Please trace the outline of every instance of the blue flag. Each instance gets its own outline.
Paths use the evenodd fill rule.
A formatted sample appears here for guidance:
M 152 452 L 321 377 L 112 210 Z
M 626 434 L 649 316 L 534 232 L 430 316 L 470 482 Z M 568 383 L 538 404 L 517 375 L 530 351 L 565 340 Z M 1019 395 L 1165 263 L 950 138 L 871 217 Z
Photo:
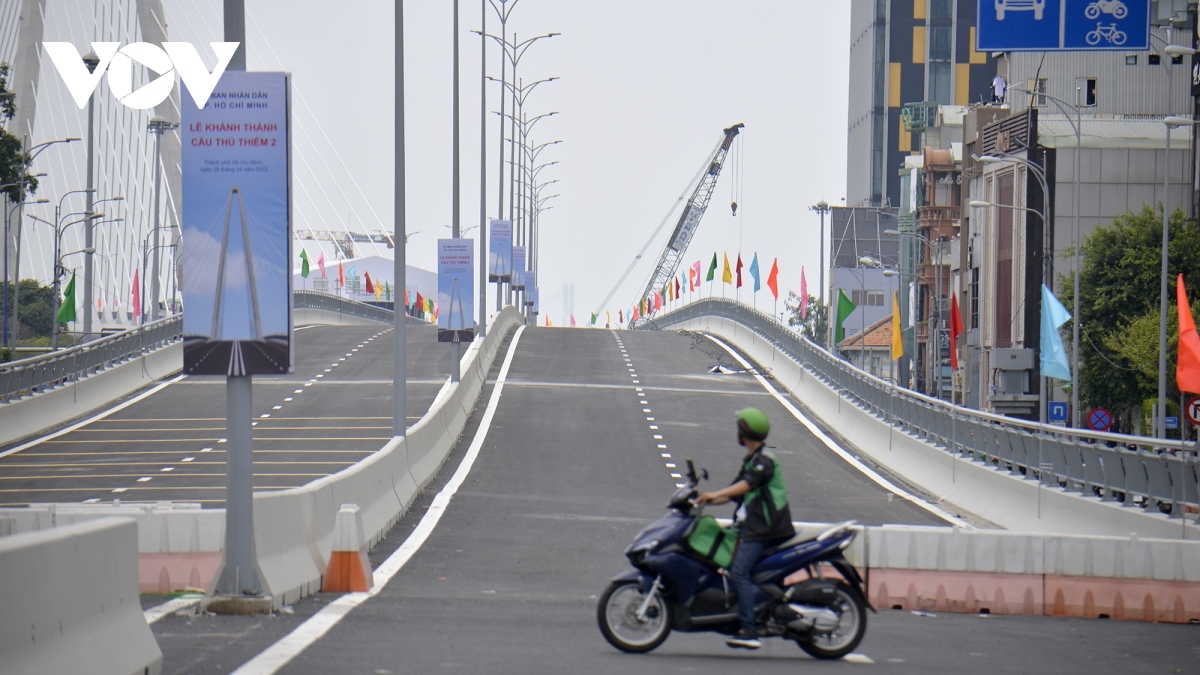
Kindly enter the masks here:
M 1042 305 L 1040 325 L 1040 366 L 1042 375 L 1065 381 L 1072 381 L 1072 376 L 1058 328 L 1071 319 L 1071 315 L 1052 293 L 1050 289 L 1043 284 L 1042 289 Z
M 760 274 L 758 262 L 757 253 L 755 253 L 752 262 L 749 267 L 749 271 L 754 280 L 754 286 L 753 291 L 757 292 L 761 289 L 760 278 Z

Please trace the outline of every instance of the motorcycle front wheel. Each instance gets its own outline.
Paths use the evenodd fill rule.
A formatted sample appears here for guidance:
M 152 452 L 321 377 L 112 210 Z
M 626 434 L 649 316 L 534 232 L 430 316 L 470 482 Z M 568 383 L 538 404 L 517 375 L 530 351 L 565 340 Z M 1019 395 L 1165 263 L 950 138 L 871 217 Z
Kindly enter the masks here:
M 600 596 L 597 609 L 598 625 L 605 639 L 613 646 L 622 651 L 632 653 L 643 653 L 651 651 L 663 643 L 670 634 L 673 619 L 671 607 L 659 594 L 654 597 L 647 609 L 644 620 L 637 619 L 637 611 L 646 598 L 637 582 L 619 581 L 610 584 Z
M 853 652 L 863 638 L 866 628 L 866 607 L 844 582 L 838 584 L 835 601 L 827 608 L 839 615 L 839 623 L 833 630 L 827 633 L 811 635 L 796 640 L 801 649 L 817 659 L 839 659 Z

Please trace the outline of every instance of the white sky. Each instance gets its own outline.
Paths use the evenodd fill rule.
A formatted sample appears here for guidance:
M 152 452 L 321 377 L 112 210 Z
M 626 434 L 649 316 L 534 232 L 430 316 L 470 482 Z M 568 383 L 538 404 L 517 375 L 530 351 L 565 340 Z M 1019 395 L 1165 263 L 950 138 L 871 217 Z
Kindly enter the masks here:
M 599 304 L 684 189 L 728 125 L 743 121 L 747 126 L 730 159 L 742 156 L 738 219 L 729 214 L 735 162 L 727 162 L 714 197 L 685 260 L 708 262 L 714 251 L 743 252 L 746 265 L 757 250 L 765 277 L 772 257 L 780 257 L 781 295 L 798 288 L 801 264 L 816 287 L 818 217 L 807 208 L 821 199 L 839 205 L 845 189 L 849 30 L 849 2 L 809 0 L 519 0 L 508 24 L 521 37 L 559 31 L 563 35 L 534 44 L 519 66 L 526 82 L 556 75 L 561 80 L 540 86 L 526 101 L 529 115 L 559 111 L 533 128 L 534 141 L 563 140 L 539 159 L 560 161 L 538 177 L 559 180 L 542 194 L 562 193 L 542 216 L 541 310 L 561 326 L 563 283 L 575 283 L 575 316 L 581 323 Z M 295 92 L 309 104 L 319 132 L 301 109 L 296 118 L 311 137 L 326 134 L 366 195 L 366 203 L 346 207 L 365 230 L 393 227 L 393 10 L 391 1 L 369 0 L 344 5 L 292 0 L 247 0 L 251 70 L 291 70 Z M 408 205 L 409 263 L 434 270 L 437 237 L 448 236 L 451 217 L 452 3 L 429 0 L 406 1 Z M 479 210 L 479 38 L 467 32 L 480 26 L 480 2 L 463 0 L 461 6 L 462 154 L 462 227 L 477 224 Z M 167 0 L 171 39 L 204 42 L 218 39 L 221 12 L 220 0 Z M 637 300 L 678 213 L 609 306 L 615 312 Z M 496 216 L 497 116 L 488 115 L 487 214 Z M 335 230 L 346 217 L 334 200 L 316 200 Z M 338 173 L 338 160 L 320 139 L 313 151 Z M 489 74 L 499 76 L 499 53 L 489 48 Z M 335 179 L 352 203 L 359 201 L 353 184 Z M 498 110 L 499 85 L 489 84 L 490 109 Z M 758 306 L 769 310 L 770 296 L 764 285 Z M 499 24 L 489 8 L 489 32 L 499 33 Z

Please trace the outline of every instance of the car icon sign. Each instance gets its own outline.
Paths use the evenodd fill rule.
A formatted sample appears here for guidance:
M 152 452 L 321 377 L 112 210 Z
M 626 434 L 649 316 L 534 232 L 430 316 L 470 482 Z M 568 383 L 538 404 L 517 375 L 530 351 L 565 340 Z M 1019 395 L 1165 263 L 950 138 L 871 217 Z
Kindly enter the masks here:
M 1030 11 L 1034 12 L 1034 19 L 1041 22 L 1045 6 L 1045 0 L 995 0 L 995 7 L 997 20 L 1000 21 L 1004 20 L 1006 12 L 1013 11 Z

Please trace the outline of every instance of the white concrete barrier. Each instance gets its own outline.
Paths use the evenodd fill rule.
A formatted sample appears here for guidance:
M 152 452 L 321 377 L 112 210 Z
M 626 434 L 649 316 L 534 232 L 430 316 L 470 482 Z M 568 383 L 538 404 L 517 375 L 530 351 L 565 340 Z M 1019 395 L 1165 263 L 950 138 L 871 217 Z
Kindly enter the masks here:
M 1047 487 L 969 459 L 957 457 L 916 437 L 895 428 L 851 402 L 778 349 L 740 324 L 720 317 L 706 317 L 671 327 L 708 332 L 731 344 L 770 371 L 777 384 L 787 389 L 819 420 L 852 445 L 850 449 L 937 498 L 939 503 L 946 502 L 1007 529 L 1041 533 L 1125 536 L 1135 532 L 1143 536 L 1166 539 L 1184 536 L 1190 539 L 1200 538 L 1200 528 L 1182 528 L 1178 519 L 1064 491 L 1057 487 Z
M 77 381 L 53 388 L 10 403 L 0 404 L 0 445 L 7 445 L 101 409 L 146 386 L 182 370 L 182 342 L 176 342 L 164 347 L 90 375 Z
M 0 538 L 0 658 L 0 672 L 26 675 L 70 673 L 156 674 L 161 671 L 162 655 L 140 608 L 137 584 L 138 526 L 130 519 L 104 518 L 46 530 Z

